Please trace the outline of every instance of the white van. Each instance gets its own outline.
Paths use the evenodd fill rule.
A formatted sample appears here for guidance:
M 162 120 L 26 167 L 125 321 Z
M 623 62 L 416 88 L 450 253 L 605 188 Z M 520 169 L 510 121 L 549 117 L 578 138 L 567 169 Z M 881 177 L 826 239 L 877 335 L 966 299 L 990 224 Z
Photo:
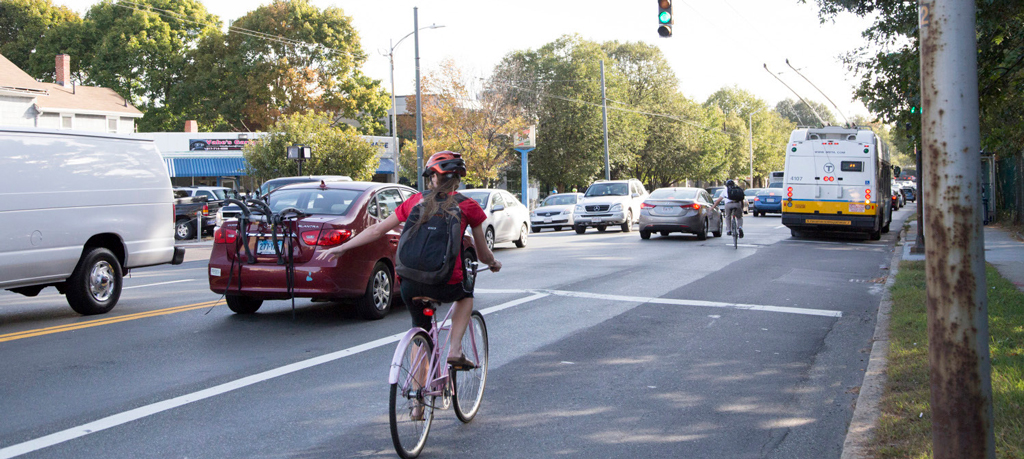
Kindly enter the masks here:
M 169 263 L 181 264 L 185 249 L 174 246 L 172 190 L 166 167 L 152 140 L 145 140 L 122 135 L 16 127 L 0 127 L 0 223 L 0 288 L 31 296 L 36 296 L 43 287 L 54 286 L 65 295 L 73 310 L 84 315 L 105 313 L 114 307 L 120 295 L 124 274 L 133 268 Z

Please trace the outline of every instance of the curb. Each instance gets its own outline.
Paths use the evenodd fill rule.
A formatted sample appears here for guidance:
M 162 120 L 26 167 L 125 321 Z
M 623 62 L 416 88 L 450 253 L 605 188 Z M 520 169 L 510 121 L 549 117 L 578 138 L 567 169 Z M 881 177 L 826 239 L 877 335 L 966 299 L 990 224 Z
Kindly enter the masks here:
M 854 411 L 842 449 L 841 459 L 852 459 L 867 458 L 875 427 L 880 415 L 879 403 L 883 393 L 886 380 L 887 357 L 889 346 L 889 323 L 892 303 L 890 290 L 894 282 L 904 250 L 897 246 L 891 259 L 889 273 L 885 283 L 877 314 L 875 331 L 869 361 L 856 403 Z M 906 228 L 900 230 L 897 242 L 905 240 Z

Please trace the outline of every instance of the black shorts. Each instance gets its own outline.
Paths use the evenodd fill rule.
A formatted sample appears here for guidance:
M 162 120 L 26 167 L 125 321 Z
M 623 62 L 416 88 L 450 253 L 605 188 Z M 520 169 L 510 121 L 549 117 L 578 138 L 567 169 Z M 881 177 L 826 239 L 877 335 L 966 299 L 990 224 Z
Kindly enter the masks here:
M 451 303 L 466 298 L 473 298 L 473 291 L 465 288 L 464 283 L 435 285 L 424 284 L 410 280 L 402 279 L 400 288 L 402 299 L 409 309 L 412 319 L 413 326 L 422 328 L 430 332 L 432 324 L 431 318 L 423 314 L 422 309 L 413 306 L 412 298 L 423 296 L 429 297 L 444 303 Z

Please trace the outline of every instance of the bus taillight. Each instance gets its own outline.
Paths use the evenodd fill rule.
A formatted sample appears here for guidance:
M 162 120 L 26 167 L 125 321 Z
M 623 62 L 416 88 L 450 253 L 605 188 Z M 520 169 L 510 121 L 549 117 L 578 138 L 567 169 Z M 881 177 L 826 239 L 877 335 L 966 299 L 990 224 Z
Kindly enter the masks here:
M 793 194 L 793 189 L 792 187 L 788 187 L 787 190 L 787 197 L 792 198 Z
M 868 187 L 868 189 L 865 189 L 865 202 L 870 202 L 871 200 L 871 191 Z

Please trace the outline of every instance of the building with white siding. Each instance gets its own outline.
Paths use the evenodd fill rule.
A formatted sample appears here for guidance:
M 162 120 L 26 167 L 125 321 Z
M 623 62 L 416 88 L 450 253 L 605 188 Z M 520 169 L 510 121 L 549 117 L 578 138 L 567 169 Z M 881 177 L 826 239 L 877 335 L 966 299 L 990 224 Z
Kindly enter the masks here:
M 55 56 L 56 83 L 39 82 L 0 54 L 0 125 L 79 130 L 125 134 L 135 132 L 135 120 L 142 117 L 142 113 L 114 91 L 108 88 L 76 85 L 71 82 L 70 56 L 63 54 Z

